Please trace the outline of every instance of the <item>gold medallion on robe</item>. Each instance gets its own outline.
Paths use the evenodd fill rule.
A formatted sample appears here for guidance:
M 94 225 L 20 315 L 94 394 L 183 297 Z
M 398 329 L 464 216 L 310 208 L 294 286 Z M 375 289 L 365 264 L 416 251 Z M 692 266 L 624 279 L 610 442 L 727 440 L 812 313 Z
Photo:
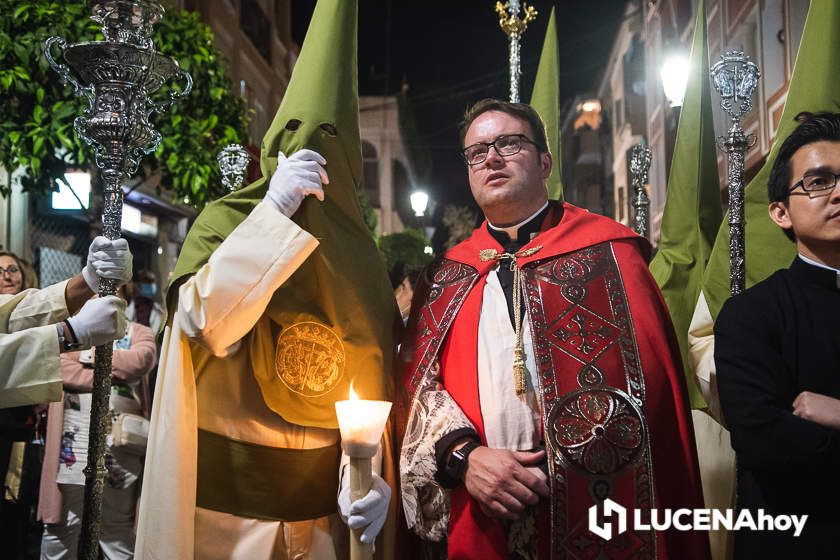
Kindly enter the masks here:
M 342 340 L 328 327 L 317 322 L 307 321 L 294 324 L 281 331 L 276 343 L 275 368 L 277 377 L 291 390 L 304 396 L 311 397 L 322 395 L 333 389 L 341 380 L 344 374 L 346 359 Z

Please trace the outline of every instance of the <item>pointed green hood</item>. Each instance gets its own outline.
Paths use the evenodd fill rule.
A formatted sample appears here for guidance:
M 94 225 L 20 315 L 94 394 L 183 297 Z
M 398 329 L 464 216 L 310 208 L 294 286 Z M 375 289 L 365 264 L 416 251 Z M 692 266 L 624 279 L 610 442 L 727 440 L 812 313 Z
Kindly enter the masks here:
M 661 290 L 668 307 L 676 332 L 683 360 L 692 408 L 705 408 L 705 403 L 694 378 L 688 354 L 687 333 L 701 287 L 704 272 L 722 217 L 720 198 L 720 180 L 718 172 L 709 73 L 705 1 L 700 0 L 698 4 L 686 91 L 680 116 L 669 179 L 658 252 L 650 265 L 650 270 Z
M 789 241 L 778 226 L 769 219 L 768 211 L 767 182 L 780 146 L 798 124 L 793 119 L 799 112 L 838 111 L 840 106 L 840 2 L 833 0 L 813 0 L 810 5 L 789 88 L 785 105 L 774 141 L 765 163 L 752 181 L 747 185 L 745 193 L 745 242 L 746 284 L 748 288 L 771 275 L 774 271 L 789 266 L 796 253 L 794 244 Z M 729 296 L 729 243 L 728 226 L 725 220 L 719 231 L 704 279 L 703 292 L 713 317 L 717 316 L 724 302 Z
M 363 399 L 386 398 L 386 372 L 390 373 L 399 315 L 385 269 L 362 215 L 357 198 L 362 166 L 357 87 L 357 0 L 319 0 L 286 93 L 261 146 L 261 179 L 210 204 L 199 216 L 186 239 L 167 296 L 170 310 L 174 308 L 178 285 L 206 263 L 211 253 L 263 198 L 276 167 L 278 150 L 288 156 L 305 147 L 324 155 L 330 182 L 324 186 L 325 202 L 308 197 L 291 219 L 319 240 L 319 246 L 276 293 L 249 336 L 251 364 L 267 405 L 289 422 L 301 425 L 336 428 L 334 400 L 347 399 L 350 383 Z M 254 240 L 262 244 L 272 240 Z
M 336 167 L 338 157 L 346 158 L 341 163 L 350 173 L 356 186 L 361 182 L 362 162 L 359 122 L 357 68 L 357 0 L 320 0 L 316 6 L 289 84 L 273 121 L 261 144 L 261 166 L 264 177 L 270 177 L 275 168 L 278 148 L 288 155 L 305 147 L 319 152 L 327 158 L 329 168 Z M 327 131 L 331 125 L 336 128 L 338 141 L 332 141 Z M 296 131 L 288 130 L 289 121 L 301 121 Z M 341 195 L 349 194 L 342 184 Z M 331 159 L 327 152 L 336 151 Z M 355 201 L 356 192 L 349 192 Z
M 562 169 L 562 155 L 560 151 L 559 88 L 559 70 L 557 32 L 554 7 L 551 12 L 532 94 L 530 104 L 539 114 L 545 123 L 548 143 L 553 159 L 553 167 L 547 182 L 548 191 L 550 199 L 563 200 Z

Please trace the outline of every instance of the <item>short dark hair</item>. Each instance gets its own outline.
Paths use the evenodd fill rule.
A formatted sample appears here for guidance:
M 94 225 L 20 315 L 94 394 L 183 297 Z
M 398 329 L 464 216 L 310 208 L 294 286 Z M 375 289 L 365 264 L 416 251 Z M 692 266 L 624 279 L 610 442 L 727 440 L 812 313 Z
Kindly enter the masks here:
M 391 282 L 392 289 L 396 290 L 397 287 L 402 284 L 405 279 L 408 279 L 413 290 L 419 277 L 423 267 L 409 264 L 401 260 L 394 263 L 389 272 L 389 278 Z
M 549 152 L 547 141 L 545 124 L 534 108 L 524 103 L 514 103 L 492 98 L 485 98 L 475 103 L 467 109 L 459 127 L 460 143 L 463 148 L 466 133 L 473 121 L 484 112 L 497 111 L 505 113 L 525 121 L 531 129 L 531 139 L 536 145 L 540 153 Z
M 785 139 L 780 148 L 772 167 L 768 181 L 768 194 L 769 202 L 780 202 L 787 206 L 790 196 L 790 183 L 792 179 L 792 167 L 790 161 L 793 155 L 802 147 L 821 141 L 840 141 L 840 113 L 822 112 L 815 113 L 807 112 L 800 112 L 794 118 L 799 124 L 789 136 Z M 790 240 L 795 241 L 795 232 L 791 229 L 782 228 L 784 233 Z
M 789 198 L 789 190 L 792 177 L 792 168 L 790 161 L 795 152 L 804 146 L 821 141 L 840 141 L 840 113 L 822 112 L 817 113 L 801 112 L 794 119 L 799 123 L 792 133 L 784 140 L 774 161 L 768 181 L 768 197 L 770 202 L 782 202 L 786 204 Z

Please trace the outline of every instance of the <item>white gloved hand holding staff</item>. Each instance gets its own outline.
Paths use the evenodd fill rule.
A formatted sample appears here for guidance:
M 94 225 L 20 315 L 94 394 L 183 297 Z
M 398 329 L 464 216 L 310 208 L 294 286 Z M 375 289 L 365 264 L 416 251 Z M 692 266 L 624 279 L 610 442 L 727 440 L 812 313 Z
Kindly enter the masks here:
M 111 240 L 103 236 L 97 236 L 90 245 L 86 265 L 81 272 L 90 290 L 98 294 L 101 277 L 117 280 L 119 285 L 127 283 L 132 277 L 133 258 L 126 240 L 122 238 Z
M 106 296 L 87 301 L 77 314 L 66 321 L 80 348 L 84 349 L 109 343 L 126 335 L 128 323 L 125 315 L 126 301 L 116 296 Z

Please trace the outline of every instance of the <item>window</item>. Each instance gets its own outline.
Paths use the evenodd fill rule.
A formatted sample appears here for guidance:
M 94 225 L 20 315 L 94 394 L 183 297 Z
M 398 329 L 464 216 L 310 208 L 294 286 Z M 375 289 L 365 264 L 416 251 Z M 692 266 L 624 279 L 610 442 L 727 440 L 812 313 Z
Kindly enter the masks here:
M 362 141 L 363 168 L 362 189 L 365 194 L 374 208 L 380 208 L 379 183 L 379 164 L 378 155 L 375 147 L 370 142 Z
M 247 35 L 254 46 L 267 62 L 271 63 L 270 27 L 269 20 L 256 0 L 242 0 L 240 11 L 240 26 L 243 32 Z

